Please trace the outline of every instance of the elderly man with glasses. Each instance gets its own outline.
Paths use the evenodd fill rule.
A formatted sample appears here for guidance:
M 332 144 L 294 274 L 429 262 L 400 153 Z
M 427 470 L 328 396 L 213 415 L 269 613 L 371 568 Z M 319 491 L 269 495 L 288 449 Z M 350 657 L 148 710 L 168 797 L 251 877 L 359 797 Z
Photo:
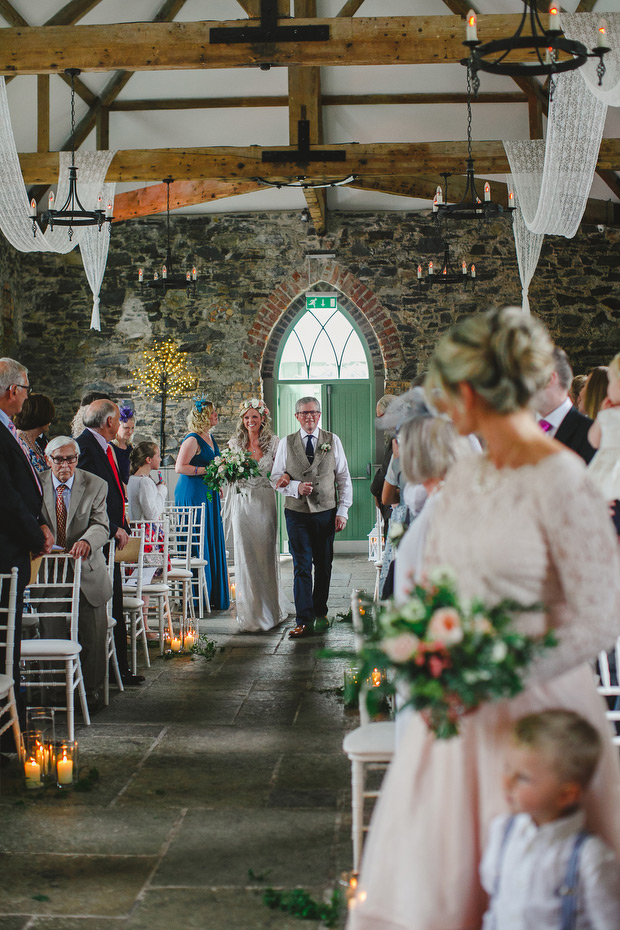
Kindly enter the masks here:
M 332 566 L 334 535 L 346 527 L 348 511 L 352 503 L 352 486 L 346 457 L 339 437 L 318 427 L 321 413 L 319 400 L 309 395 L 296 401 L 295 414 L 301 428 L 279 444 L 271 476 L 277 490 L 285 495 L 285 516 L 294 569 L 294 596 L 296 611 L 296 626 L 288 633 L 291 638 L 305 637 L 327 628 L 327 609 Z
M 8 573 L 14 565 L 19 569 L 14 659 L 12 676 L 16 684 L 16 694 L 21 725 L 25 724 L 25 705 L 21 697 L 19 686 L 19 672 L 23 593 L 30 577 L 30 556 L 50 552 L 54 537 L 41 515 L 42 494 L 40 482 L 19 439 L 12 418 L 20 411 L 31 389 L 26 368 L 12 358 L 0 358 L 0 573 Z M 6 731 L 1 738 L 2 750 L 9 752 L 13 751 L 11 731 Z M 2 602 L 5 607 L 8 600 L 8 584 L 3 587 Z M 0 645 L 0 673 L 4 672 L 4 650 Z
M 75 440 L 66 436 L 59 436 L 48 442 L 46 456 L 50 470 L 40 475 L 43 492 L 43 515 L 54 533 L 57 546 L 67 552 L 75 559 L 82 559 L 78 630 L 79 641 L 82 646 L 81 663 L 89 709 L 95 712 L 103 706 L 103 685 L 107 667 L 106 647 L 107 627 L 106 605 L 112 595 L 112 585 L 109 578 L 106 561 L 102 550 L 109 540 L 109 524 L 107 512 L 107 498 L 108 486 L 104 480 L 77 467 L 80 448 Z M 44 629 L 46 636 L 65 636 L 67 631 Z

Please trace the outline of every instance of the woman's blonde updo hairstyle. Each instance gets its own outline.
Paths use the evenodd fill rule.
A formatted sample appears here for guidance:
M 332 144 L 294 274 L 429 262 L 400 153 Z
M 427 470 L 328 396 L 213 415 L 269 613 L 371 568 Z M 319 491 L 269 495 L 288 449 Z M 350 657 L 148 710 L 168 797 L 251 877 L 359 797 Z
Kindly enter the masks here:
M 205 428 L 210 429 L 210 419 L 212 414 L 215 409 L 215 405 L 210 401 L 205 400 L 201 400 L 194 403 L 187 417 L 187 424 L 190 432 L 201 434 Z
M 440 339 L 431 360 L 425 386 L 433 399 L 438 395 L 459 396 L 458 386 L 459 382 L 468 382 L 475 391 L 495 411 L 502 414 L 512 413 L 527 406 L 536 392 L 546 384 L 553 370 L 553 344 L 544 326 L 514 306 L 501 309 L 492 309 L 484 313 L 462 319 Z

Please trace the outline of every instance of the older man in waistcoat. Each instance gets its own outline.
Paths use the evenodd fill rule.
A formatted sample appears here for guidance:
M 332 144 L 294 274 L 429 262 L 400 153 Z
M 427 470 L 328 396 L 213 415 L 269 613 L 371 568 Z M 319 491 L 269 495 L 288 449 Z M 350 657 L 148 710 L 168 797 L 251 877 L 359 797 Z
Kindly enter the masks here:
M 314 397 L 303 397 L 296 402 L 295 414 L 301 428 L 279 444 L 272 472 L 276 489 L 285 495 L 285 513 L 289 543 L 294 565 L 294 596 L 296 611 L 296 627 L 289 632 L 291 639 L 312 635 L 315 629 L 326 629 L 327 607 L 332 566 L 334 535 L 346 527 L 348 510 L 352 503 L 352 486 L 346 457 L 339 437 L 318 427 L 321 414 L 319 401 Z

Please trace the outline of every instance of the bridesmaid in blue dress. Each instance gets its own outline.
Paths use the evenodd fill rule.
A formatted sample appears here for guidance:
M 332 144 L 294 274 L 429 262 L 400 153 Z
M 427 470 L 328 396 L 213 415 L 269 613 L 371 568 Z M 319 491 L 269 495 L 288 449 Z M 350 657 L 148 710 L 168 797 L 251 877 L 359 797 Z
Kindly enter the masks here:
M 175 470 L 179 476 L 175 491 L 175 504 L 184 506 L 206 504 L 206 521 L 203 557 L 208 561 L 205 570 L 211 609 L 226 610 L 230 605 L 224 534 L 221 516 L 219 494 L 213 493 L 211 502 L 207 497 L 207 490 L 203 480 L 206 467 L 219 453 L 219 449 L 210 432 L 218 422 L 218 415 L 212 402 L 204 399 L 197 399 L 186 420 L 190 431 L 183 441 L 176 461 Z

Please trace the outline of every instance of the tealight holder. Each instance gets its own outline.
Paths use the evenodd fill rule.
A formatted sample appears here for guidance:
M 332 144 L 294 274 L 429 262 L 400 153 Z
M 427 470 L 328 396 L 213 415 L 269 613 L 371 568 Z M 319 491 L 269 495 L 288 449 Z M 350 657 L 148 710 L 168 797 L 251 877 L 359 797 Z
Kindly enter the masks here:
M 366 680 L 367 688 L 378 688 L 382 685 L 387 683 L 388 679 L 387 670 L 384 668 L 374 668 Z
M 32 790 L 43 788 L 43 779 L 42 774 L 45 762 L 42 738 L 42 734 L 40 730 L 24 730 L 21 734 L 21 739 L 20 754 L 24 772 L 25 784 L 26 788 Z
M 358 903 L 364 900 L 366 896 L 365 892 L 360 891 L 359 886 L 359 876 L 357 872 L 353 871 L 346 871 L 341 873 L 338 884 L 344 896 L 347 908 L 349 910 L 353 909 Z
M 26 713 L 26 731 L 41 732 L 40 744 L 35 747 L 35 757 L 41 766 L 41 774 L 43 782 L 55 782 L 56 776 L 54 764 L 55 756 L 55 709 L 51 707 L 28 707 Z
M 183 651 L 189 652 L 194 645 L 198 642 L 199 636 L 198 625 L 196 620 L 192 618 L 188 618 L 181 633 L 183 637 Z
M 75 740 L 67 740 L 56 743 L 55 750 L 56 783 L 59 788 L 64 789 L 72 787 L 78 781 L 78 742 Z
M 236 600 L 236 583 L 235 581 L 231 581 L 229 585 L 229 590 L 230 598 L 231 602 Z
M 359 686 L 360 682 L 359 669 L 352 666 L 344 669 L 344 674 L 343 699 L 345 708 L 349 709 L 358 707 Z

